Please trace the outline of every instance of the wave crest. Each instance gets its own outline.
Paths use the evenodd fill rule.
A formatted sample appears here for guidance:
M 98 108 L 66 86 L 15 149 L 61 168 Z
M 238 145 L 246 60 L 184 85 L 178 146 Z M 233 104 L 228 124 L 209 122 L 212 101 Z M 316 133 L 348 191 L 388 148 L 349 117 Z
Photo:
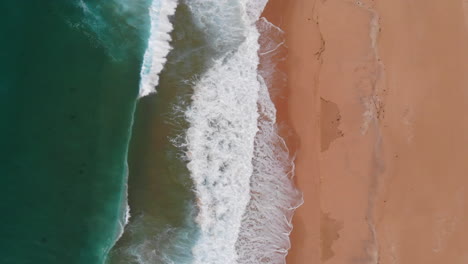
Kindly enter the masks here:
M 153 0 L 149 11 L 150 13 L 151 25 L 147 48 L 144 55 L 143 64 L 140 72 L 141 77 L 139 93 L 140 98 L 156 91 L 155 87 L 159 84 L 159 75 L 163 68 L 167 60 L 166 57 L 172 48 L 170 45 L 171 38 L 170 33 L 173 29 L 173 26 L 169 19 L 174 14 L 178 4 L 178 0 Z

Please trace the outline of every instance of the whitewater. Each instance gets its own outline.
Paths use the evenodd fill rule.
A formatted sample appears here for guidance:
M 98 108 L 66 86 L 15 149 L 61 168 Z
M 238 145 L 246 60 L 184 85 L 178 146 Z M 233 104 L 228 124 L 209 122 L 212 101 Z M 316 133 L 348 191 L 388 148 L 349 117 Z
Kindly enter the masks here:
M 144 55 L 142 68 L 141 69 L 141 79 L 139 93 L 139 98 L 150 94 L 157 91 L 155 89 L 159 82 L 159 75 L 163 68 L 167 60 L 166 57 L 171 49 L 170 42 L 171 38 L 170 33 L 173 29 L 172 23 L 168 20 L 170 16 L 174 15 L 176 8 L 178 4 L 177 0 L 153 0 L 149 9 L 150 19 L 151 23 L 150 28 L 150 36 L 149 36 L 147 48 Z
M 178 3 L 187 5 L 193 15 L 195 26 L 206 35 L 213 56 L 209 66 L 203 74 L 193 80 L 193 92 L 190 105 L 183 114 L 190 127 L 184 132 L 184 141 L 177 146 L 184 151 L 187 164 L 194 186 L 198 209 L 195 219 L 200 231 L 192 250 L 193 264 L 256 264 L 260 263 L 283 264 L 290 246 L 289 235 L 292 229 L 291 220 L 294 211 L 302 202 L 302 196 L 292 183 L 294 168 L 293 158 L 284 141 L 278 134 L 276 111 L 269 92 L 275 88 L 271 76 L 274 72 L 274 61 L 268 59 L 283 43 L 281 39 L 273 40 L 269 35 L 282 36 L 283 31 L 260 17 L 267 0 L 189 0 Z M 178 2 L 174 0 L 154 0 L 150 8 L 151 22 L 151 32 L 141 71 L 140 98 L 156 91 L 160 73 L 163 69 L 170 46 L 172 25 L 170 19 L 177 7 Z M 259 70 L 260 61 L 270 63 Z

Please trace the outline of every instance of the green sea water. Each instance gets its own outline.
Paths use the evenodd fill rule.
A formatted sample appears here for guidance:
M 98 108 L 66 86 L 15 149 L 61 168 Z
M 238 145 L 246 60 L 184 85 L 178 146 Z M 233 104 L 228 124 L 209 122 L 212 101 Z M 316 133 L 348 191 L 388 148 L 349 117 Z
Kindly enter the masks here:
M 135 116 L 133 135 L 130 146 L 129 159 L 130 176 L 129 181 L 129 202 L 131 217 L 123 235 L 111 252 L 109 260 L 110 264 L 123 264 L 152 263 L 160 264 L 171 263 L 184 264 L 193 263 L 192 248 L 198 237 L 198 226 L 194 220 L 197 212 L 192 180 L 187 169 L 187 161 L 184 153 L 185 133 L 188 126 L 184 113 L 191 102 L 194 83 L 204 72 L 212 61 L 214 51 L 209 46 L 205 34 L 194 25 L 192 14 L 185 1 L 180 1 L 175 13 L 171 20 L 174 28 L 171 34 L 171 43 L 172 49 L 168 56 L 164 69 L 161 73 L 157 93 L 140 99 Z
M 142 10 L 130 10 L 120 3 L 108 6 L 113 1 L 50 1 L 29 0 L 25 1 L 1 1 L 0 32 L 0 110 L 0 264 L 102 263 L 119 234 L 125 203 L 127 172 L 127 153 L 138 90 L 139 73 L 148 32 L 148 18 L 145 14 L 135 17 L 129 13 Z M 147 1 L 140 1 L 139 9 L 147 10 Z

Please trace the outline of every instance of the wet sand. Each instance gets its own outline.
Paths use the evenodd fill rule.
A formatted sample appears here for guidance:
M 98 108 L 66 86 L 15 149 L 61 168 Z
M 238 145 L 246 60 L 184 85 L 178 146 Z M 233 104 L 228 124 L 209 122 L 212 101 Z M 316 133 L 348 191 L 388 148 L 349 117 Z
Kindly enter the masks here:
M 379 1 L 360 1 L 330 0 L 324 1 L 302 0 L 288 1 L 270 0 L 265 13 L 266 17 L 285 31 L 288 57 L 282 68 L 288 75 L 287 102 L 278 105 L 280 115 L 285 116 L 297 135 L 297 153 L 295 182 L 304 194 L 304 205 L 297 210 L 293 221 L 292 246 L 286 262 L 293 264 L 312 263 L 435 263 L 468 263 L 468 208 L 467 202 L 468 174 L 468 11 L 468 1 L 407 0 Z

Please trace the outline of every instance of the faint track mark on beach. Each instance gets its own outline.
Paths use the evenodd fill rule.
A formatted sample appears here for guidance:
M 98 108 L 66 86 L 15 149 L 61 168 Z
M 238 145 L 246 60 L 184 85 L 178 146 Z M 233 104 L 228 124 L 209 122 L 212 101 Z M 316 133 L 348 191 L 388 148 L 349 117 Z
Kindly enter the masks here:
M 414 138 L 414 114 L 412 108 L 408 107 L 404 110 L 402 117 L 402 122 L 404 125 L 406 129 L 406 139 L 408 144 L 412 142 Z
M 380 16 L 375 9 L 375 2 L 372 0 L 362 0 L 360 1 L 347 1 L 364 10 L 370 14 L 369 29 L 370 50 L 369 59 L 362 65 L 357 67 L 355 71 L 361 71 L 363 78 L 358 78 L 360 83 L 356 84 L 369 93 L 368 95 L 361 97 L 361 101 L 365 109 L 363 113 L 363 122 L 361 128 L 361 135 L 366 134 L 371 125 L 375 128 L 376 134 L 375 143 L 372 156 L 373 162 L 370 173 L 370 181 L 367 214 L 366 219 L 371 236 L 369 240 L 363 242 L 365 247 L 366 255 L 354 260 L 357 263 L 380 264 L 380 246 L 375 224 L 375 220 L 376 202 L 384 181 L 383 177 L 385 170 L 384 160 L 382 157 L 382 149 L 383 141 L 380 127 L 385 117 L 385 99 L 388 92 L 385 81 L 385 67 L 380 57 L 378 49 L 378 41 L 381 33 Z
M 320 73 L 320 69 L 323 63 L 323 54 L 325 51 L 325 47 L 326 43 L 322 32 L 320 27 L 320 23 L 319 12 L 320 5 L 321 4 L 317 5 L 318 0 L 314 3 L 313 10 L 313 21 L 316 23 L 318 32 L 319 33 L 321 45 L 315 54 L 317 60 L 319 60 L 320 65 L 317 74 L 318 77 Z M 323 4 L 327 1 L 325 0 L 321 0 L 320 3 Z
M 376 201 L 383 182 L 382 176 L 385 170 L 384 160 L 381 158 L 382 154 L 382 138 L 380 127 L 383 122 L 385 115 L 385 98 L 388 91 L 385 84 L 385 68 L 378 53 L 378 41 L 381 33 L 380 16 L 374 8 L 374 0 L 368 0 L 357 1 L 349 0 L 344 0 L 342 1 L 364 10 L 369 13 L 369 53 L 365 61 L 358 65 L 354 68 L 355 74 L 359 74 L 363 78 L 357 78 L 356 87 L 362 91 L 361 102 L 365 109 L 362 116 L 361 134 L 365 135 L 370 127 L 375 128 L 376 134 L 376 140 L 372 154 L 372 165 L 369 174 L 370 179 L 369 194 L 366 216 L 366 222 L 368 227 L 369 239 L 362 241 L 363 245 L 363 253 L 350 258 L 350 263 L 363 264 L 380 264 L 380 247 L 377 235 L 374 213 L 376 208 Z M 316 52 L 316 57 L 320 64 L 318 72 L 316 76 L 316 85 L 319 85 L 320 69 L 326 59 L 326 41 L 320 27 L 320 6 L 326 2 L 322 0 L 316 3 L 314 20 L 317 24 L 321 39 L 321 48 Z
M 434 239 L 432 248 L 433 252 L 438 253 L 446 249 L 448 245 L 448 241 L 457 229 L 459 225 L 461 216 L 463 215 L 464 208 L 466 208 L 465 195 L 465 188 L 461 188 L 452 195 L 451 204 L 454 206 L 447 208 L 442 208 L 436 215 L 434 221 L 433 229 Z
M 468 0 L 462 0 L 462 5 L 464 18 L 465 24 L 465 29 L 468 33 Z
M 399 263 L 398 250 L 399 245 L 392 243 L 389 247 L 389 252 L 390 256 L 391 264 L 397 264 Z
M 362 98 L 362 102 L 366 110 L 363 112 L 363 123 L 361 128 L 361 132 L 364 136 L 368 130 L 370 123 L 374 122 L 377 124 L 385 118 L 385 98 L 387 93 L 388 93 L 385 82 L 385 67 L 379 55 L 378 48 L 378 40 L 381 32 L 380 21 L 380 16 L 374 8 L 374 1 L 359 1 L 359 4 L 355 4 L 359 7 L 369 12 L 371 16 L 369 32 L 369 36 L 371 43 L 371 60 L 368 65 L 373 70 L 369 70 L 368 81 L 372 91 L 371 94 Z

